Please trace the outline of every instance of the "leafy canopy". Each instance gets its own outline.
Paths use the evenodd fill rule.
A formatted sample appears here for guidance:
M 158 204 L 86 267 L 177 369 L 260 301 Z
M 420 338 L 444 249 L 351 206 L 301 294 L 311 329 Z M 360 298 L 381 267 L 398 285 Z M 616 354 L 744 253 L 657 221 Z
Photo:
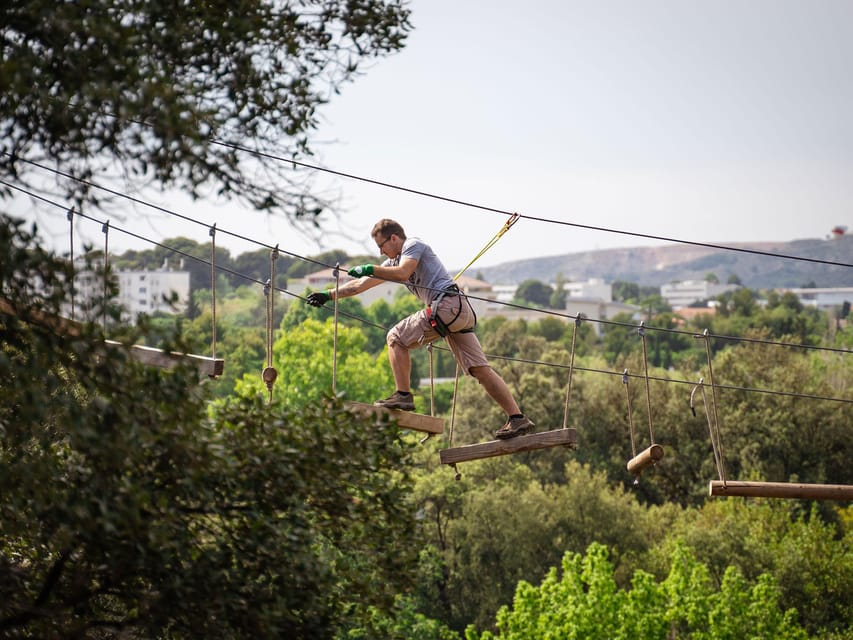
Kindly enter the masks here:
M 309 134 L 317 125 L 316 109 L 357 74 L 366 61 L 401 50 L 410 26 L 403 0 L 262 0 L 187 2 L 156 0 L 97 0 L 90 2 L 15 0 L 5 3 L 0 25 L 0 175 L 39 185 L 38 171 L 26 161 L 44 161 L 80 178 L 103 177 L 109 162 L 129 192 L 153 180 L 161 186 L 177 186 L 197 198 L 206 189 L 227 197 L 241 197 L 255 208 L 284 212 L 296 218 L 320 214 L 323 203 L 305 194 L 291 166 L 264 156 L 248 156 L 236 148 L 235 143 L 281 159 L 309 153 Z M 98 195 L 81 182 L 62 181 L 61 190 L 78 202 L 97 202 Z

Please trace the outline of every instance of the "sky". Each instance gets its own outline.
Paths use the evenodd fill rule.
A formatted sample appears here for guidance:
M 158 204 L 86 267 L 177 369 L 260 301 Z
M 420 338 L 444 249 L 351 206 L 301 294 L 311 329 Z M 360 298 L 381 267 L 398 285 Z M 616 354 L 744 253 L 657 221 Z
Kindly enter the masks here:
M 853 4 L 850 0 L 478 0 L 414 0 L 409 4 L 414 28 L 403 51 L 377 61 L 320 110 L 321 125 L 315 135 L 316 163 L 334 170 L 485 207 L 568 224 L 523 218 L 475 264 L 489 266 L 514 260 L 604 248 L 667 244 L 627 234 L 636 233 L 696 242 L 782 241 L 827 237 L 835 225 L 853 225 Z M 286 224 L 233 204 L 193 203 L 176 193 L 156 203 L 298 255 L 313 255 L 329 249 L 377 253 L 368 232 L 375 221 L 386 216 L 400 221 L 409 235 L 428 241 L 451 271 L 467 265 L 506 222 L 506 215 L 322 173 L 316 184 L 339 195 L 339 219 L 328 219 L 319 244 Z M 208 242 L 207 229 L 146 211 L 115 223 L 153 240 L 182 235 Z M 48 240 L 67 251 L 67 221 L 56 210 L 38 217 Z M 75 237 L 102 245 L 101 227 L 81 220 Z M 259 248 L 219 233 L 216 241 L 236 254 Z M 110 251 L 150 246 L 113 232 Z M 586 225 L 624 232 L 589 231 L 570 225 Z

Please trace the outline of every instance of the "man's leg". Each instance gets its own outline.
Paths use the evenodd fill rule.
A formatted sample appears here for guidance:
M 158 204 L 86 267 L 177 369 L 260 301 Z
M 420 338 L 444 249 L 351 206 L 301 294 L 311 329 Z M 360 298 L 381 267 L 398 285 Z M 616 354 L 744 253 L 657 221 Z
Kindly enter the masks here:
M 490 397 L 492 397 L 508 416 L 520 414 L 520 410 L 509 389 L 504 380 L 489 366 L 477 366 L 470 368 L 470 373 L 483 387 Z
M 397 390 L 406 392 L 410 392 L 411 358 L 408 349 L 395 342 L 389 345 L 388 355 Z
M 470 374 L 477 379 L 487 392 L 501 407 L 507 414 L 507 422 L 495 432 L 495 437 L 499 439 L 505 439 L 531 432 L 535 429 L 535 424 L 522 414 L 516 402 L 504 380 L 489 366 L 470 367 Z

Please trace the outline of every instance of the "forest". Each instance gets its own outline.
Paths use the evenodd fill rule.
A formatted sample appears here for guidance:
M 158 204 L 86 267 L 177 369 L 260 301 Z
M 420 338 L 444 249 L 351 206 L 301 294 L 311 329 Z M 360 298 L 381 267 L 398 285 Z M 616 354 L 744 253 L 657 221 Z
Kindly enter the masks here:
M 0 314 L 2 408 L 0 417 L 0 632 L 6 637 L 244 637 L 473 639 L 502 638 L 853 638 L 853 509 L 844 502 L 708 497 L 708 483 L 724 474 L 731 479 L 852 485 L 849 394 L 853 384 L 853 330 L 846 319 L 801 306 L 796 299 L 742 288 L 718 301 L 718 313 L 687 322 L 659 301 L 635 300 L 653 311 L 641 330 L 633 318 L 614 318 L 597 332 L 592 323 L 545 315 L 535 321 L 481 320 L 477 332 L 494 365 L 541 431 L 568 426 L 578 431 L 578 448 L 557 448 L 442 467 L 438 458 L 442 448 L 489 440 L 505 418 L 470 377 L 456 377 L 455 364 L 443 344 L 416 352 L 414 372 L 417 412 L 444 417 L 446 433 L 426 440 L 386 419 L 360 416 L 348 409 L 348 401 L 370 402 L 387 394 L 393 384 L 385 353 L 384 331 L 418 304 L 407 294 L 365 307 L 356 299 L 342 300 L 336 326 L 331 308 L 312 309 L 286 284 L 304 265 L 280 262 L 272 315 L 261 283 L 268 274 L 269 252 L 233 260 L 246 282 L 219 275 L 214 328 L 209 267 L 195 276 L 190 317 L 141 317 L 136 326 L 121 326 L 117 309 L 108 305 L 110 338 L 200 354 L 209 353 L 214 332 L 225 375 L 199 382 L 192 369 L 154 370 L 98 345 L 104 329 L 95 321 L 70 338 L 43 328 L 37 318 L 57 313 L 67 292 L 69 265 L 44 251 L 21 222 L 2 219 L 2 291 L 18 314 Z M 633 452 L 649 446 L 652 436 L 665 450 L 664 459 L 635 478 L 625 467 Z M 113 266 L 161 265 L 158 249 L 115 257 Z M 270 359 L 279 374 L 269 389 L 259 375 Z M 315 257 L 318 262 L 356 259 L 334 253 Z M 211 246 L 183 246 L 208 256 Z

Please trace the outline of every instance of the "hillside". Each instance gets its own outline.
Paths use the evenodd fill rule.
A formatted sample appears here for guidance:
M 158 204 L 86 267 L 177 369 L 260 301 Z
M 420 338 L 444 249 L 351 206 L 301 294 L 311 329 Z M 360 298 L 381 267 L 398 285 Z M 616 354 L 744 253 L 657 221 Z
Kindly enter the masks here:
M 708 273 L 714 273 L 723 283 L 733 274 L 739 277 L 743 285 L 752 288 L 799 287 L 812 283 L 819 287 L 853 286 L 853 266 L 838 266 L 692 245 L 674 244 L 663 246 L 608 249 L 514 261 L 477 269 L 477 273 L 490 283 L 517 284 L 529 278 L 552 282 L 559 272 L 569 281 L 584 281 L 590 278 L 601 278 L 608 282 L 620 280 L 634 282 L 644 286 L 658 286 L 674 281 L 703 280 Z M 777 243 L 720 243 L 736 248 L 853 265 L 853 235 L 830 239 L 808 239 Z

